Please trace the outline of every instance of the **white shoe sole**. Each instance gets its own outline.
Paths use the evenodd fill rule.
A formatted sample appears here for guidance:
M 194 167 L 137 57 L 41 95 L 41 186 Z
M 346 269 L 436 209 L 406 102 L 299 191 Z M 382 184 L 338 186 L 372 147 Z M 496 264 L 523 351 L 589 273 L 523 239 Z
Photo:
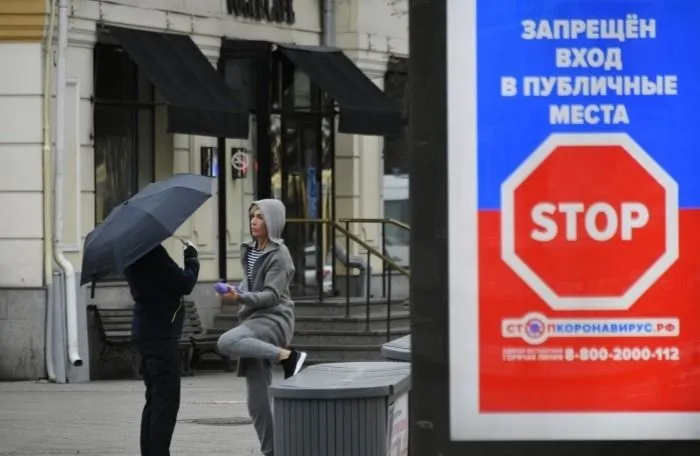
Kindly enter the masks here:
M 295 369 L 292 375 L 294 375 L 298 374 L 302 367 L 304 363 L 307 356 L 307 352 L 299 352 L 299 359 L 298 359 L 296 364 Z

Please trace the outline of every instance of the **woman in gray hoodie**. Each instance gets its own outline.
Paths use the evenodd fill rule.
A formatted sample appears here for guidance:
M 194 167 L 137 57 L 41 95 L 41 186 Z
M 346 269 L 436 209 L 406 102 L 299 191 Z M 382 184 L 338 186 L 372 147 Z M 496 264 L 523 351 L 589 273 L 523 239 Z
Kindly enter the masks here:
M 299 373 L 307 354 L 288 349 L 294 332 L 294 303 L 290 296 L 290 284 L 295 272 L 294 263 L 281 235 L 285 225 L 286 211 L 282 202 L 271 198 L 253 202 L 249 209 L 251 241 L 242 244 L 241 259 L 245 278 L 238 287 L 226 285 L 222 291 L 222 299 L 239 302 L 239 325 L 220 336 L 217 345 L 218 352 L 232 359 L 239 359 L 238 374 L 246 378 L 248 408 L 261 444 L 261 451 L 266 456 L 273 455 L 273 422 L 268 391 L 272 376 L 272 365 L 279 363 L 284 368 L 285 379 Z

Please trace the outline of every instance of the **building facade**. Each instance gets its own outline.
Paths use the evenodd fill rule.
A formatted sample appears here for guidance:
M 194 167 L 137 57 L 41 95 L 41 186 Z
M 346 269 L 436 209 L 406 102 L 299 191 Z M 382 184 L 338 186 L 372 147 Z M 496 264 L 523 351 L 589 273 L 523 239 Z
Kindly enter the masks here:
M 82 245 L 86 235 L 118 203 L 151 182 L 182 171 L 215 175 L 215 195 L 176 233 L 198 244 L 202 263 L 199 286 L 193 294 L 206 327 L 219 305 L 209 285 L 220 278 L 240 279 L 239 245 L 247 236 L 247 207 L 255 197 L 282 197 L 294 218 L 382 218 L 383 142 L 388 130 L 396 130 L 395 117 L 387 121 L 386 108 L 363 84 L 361 93 L 354 93 L 342 84 L 356 69 L 381 90 L 390 57 L 408 54 L 406 0 L 334 0 L 324 21 L 324 0 L 251 1 L 219 0 L 69 0 L 68 26 L 64 119 L 65 153 L 60 248 L 76 270 L 80 271 Z M 52 0 L 6 0 L 0 3 L 0 198 L 0 348 L 0 380 L 45 377 L 47 286 L 56 267 L 53 258 L 53 149 L 56 122 L 54 104 L 56 51 Z M 235 97 L 240 114 L 250 117 L 244 135 L 228 117 L 219 125 L 204 109 L 198 123 L 193 113 L 193 94 L 208 94 L 208 86 L 191 93 L 168 85 L 201 61 L 206 59 Z M 123 305 L 130 301 L 124 282 L 117 278 L 99 283 L 89 303 Z M 357 224 L 352 230 L 374 246 L 380 243 L 380 226 Z M 160 43 L 181 43 L 179 37 L 158 41 L 156 36 L 188 36 L 199 54 L 185 57 L 193 49 L 158 47 Z M 318 190 L 311 198 L 304 176 L 313 174 Z M 178 241 L 165 242 L 175 259 L 182 259 Z M 343 50 L 341 54 L 320 47 L 326 43 Z M 49 37 L 55 45 L 46 53 Z

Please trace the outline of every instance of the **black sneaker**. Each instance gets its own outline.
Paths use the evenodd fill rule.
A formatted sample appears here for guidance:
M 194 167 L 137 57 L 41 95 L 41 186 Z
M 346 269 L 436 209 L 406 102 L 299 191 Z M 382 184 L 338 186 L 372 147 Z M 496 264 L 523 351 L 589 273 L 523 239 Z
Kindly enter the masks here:
M 295 351 L 293 350 L 288 358 L 281 362 L 284 372 L 285 380 L 295 375 L 300 371 L 307 356 L 307 353 Z

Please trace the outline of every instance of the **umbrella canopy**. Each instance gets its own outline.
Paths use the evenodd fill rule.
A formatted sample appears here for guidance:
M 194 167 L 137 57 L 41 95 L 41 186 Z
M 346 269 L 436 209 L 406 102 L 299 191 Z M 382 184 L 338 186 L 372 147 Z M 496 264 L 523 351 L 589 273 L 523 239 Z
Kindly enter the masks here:
M 194 174 L 185 173 L 176 175 L 166 180 L 152 183 L 128 200 L 113 209 L 105 220 L 87 235 L 84 246 L 81 279 L 81 285 L 97 280 L 101 276 L 120 273 L 125 269 L 173 234 L 202 204 L 212 196 L 212 178 Z

